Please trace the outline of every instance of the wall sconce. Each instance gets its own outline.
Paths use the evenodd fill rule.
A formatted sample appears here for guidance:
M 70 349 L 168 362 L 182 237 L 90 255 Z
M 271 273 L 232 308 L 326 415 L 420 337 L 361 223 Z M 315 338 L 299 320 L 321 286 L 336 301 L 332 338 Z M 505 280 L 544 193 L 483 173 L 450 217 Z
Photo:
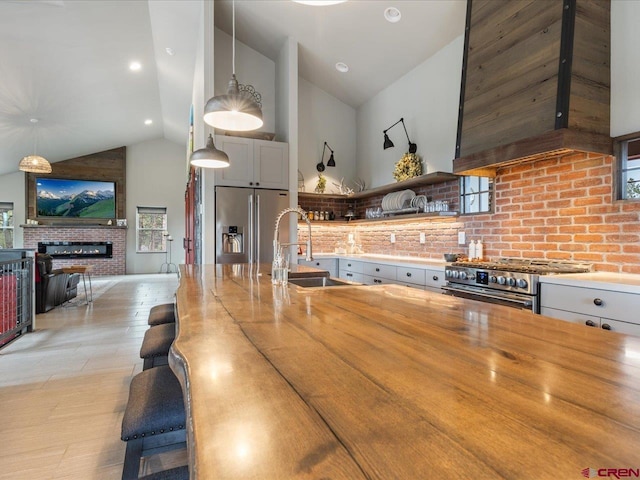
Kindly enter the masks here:
M 417 149 L 417 145 L 411 142 L 409 138 L 403 118 L 401 119 L 385 130 L 383 131 L 384 135 L 384 143 L 383 147 L 385 150 L 394 146 L 393 142 L 390 139 L 387 133 L 387 131 L 391 129 L 401 121 L 408 141 L 409 147 L 409 153 L 416 153 Z
M 323 150 L 321 158 L 321 162 L 319 162 L 316 166 L 316 168 L 318 172 L 322 172 L 325 170 L 325 166 L 323 162 L 325 151 L 327 148 L 330 150 L 331 154 L 327 163 L 327 166 L 331 167 L 335 167 L 334 152 L 328 145 L 326 141 L 324 143 Z

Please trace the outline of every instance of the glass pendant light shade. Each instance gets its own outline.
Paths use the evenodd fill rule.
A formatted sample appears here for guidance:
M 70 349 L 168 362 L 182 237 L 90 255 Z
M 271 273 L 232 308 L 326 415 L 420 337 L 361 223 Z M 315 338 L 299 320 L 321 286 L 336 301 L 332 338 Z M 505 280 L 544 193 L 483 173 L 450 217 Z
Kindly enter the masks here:
M 37 155 L 29 155 L 22 158 L 19 164 L 19 170 L 26 172 L 35 173 L 52 173 L 52 168 L 50 164 L 44 157 Z
M 227 168 L 230 164 L 228 155 L 215 147 L 212 135 L 210 134 L 208 138 L 206 146 L 193 152 L 190 157 L 190 164 L 196 167 L 211 168 Z
M 228 86 L 227 94 L 215 96 L 210 99 L 205 106 L 204 113 L 204 121 L 209 125 L 215 128 L 232 131 L 249 131 L 259 129 L 263 124 L 262 112 L 260 106 L 256 101 L 251 93 L 240 90 L 235 74 L 233 74 Z

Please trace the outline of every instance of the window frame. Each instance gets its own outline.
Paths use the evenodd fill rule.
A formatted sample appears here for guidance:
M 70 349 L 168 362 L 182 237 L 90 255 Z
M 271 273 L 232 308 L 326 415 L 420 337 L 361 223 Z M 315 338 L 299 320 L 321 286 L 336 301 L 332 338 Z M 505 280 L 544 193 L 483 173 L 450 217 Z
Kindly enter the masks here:
M 146 254 L 161 253 L 167 253 L 167 241 L 168 215 L 166 207 L 156 207 L 136 206 L 136 253 Z M 141 249 L 141 232 L 146 232 L 148 231 L 152 232 L 152 238 L 153 236 L 153 232 L 161 232 L 160 248 L 156 249 L 151 249 L 147 250 Z M 162 228 L 153 228 L 141 227 L 140 222 L 141 216 L 146 214 L 163 215 L 164 217 Z
M 495 186 L 495 179 L 491 177 L 485 176 L 486 177 L 471 175 L 461 175 L 459 182 L 459 215 L 474 215 L 492 213 L 494 212 L 494 202 L 495 194 L 494 190 Z M 466 211 L 465 207 L 466 203 L 465 200 L 467 197 L 476 196 L 481 199 L 482 194 L 487 194 L 487 210 L 470 211 Z M 473 179 L 484 179 L 487 178 L 488 186 L 487 190 L 482 190 L 479 188 L 477 192 L 469 187 L 472 191 L 466 191 L 467 182 Z M 478 180 L 479 185 L 482 180 Z
M 4 246 L 0 245 L 0 249 L 5 248 L 14 248 L 15 234 L 15 205 L 11 202 L 0 202 L 0 214 L 1 216 L 5 211 L 9 212 L 7 225 L 4 224 L 4 219 L 0 216 L 0 236 L 3 237 L 5 236 L 6 232 L 10 232 L 10 245 Z
M 621 201 L 636 202 L 640 201 L 640 192 L 637 197 L 627 197 L 627 187 L 628 181 L 626 180 L 627 174 L 630 170 L 638 171 L 638 180 L 633 181 L 638 185 L 640 191 L 640 166 L 632 169 L 627 168 L 628 157 L 628 143 L 634 141 L 640 141 L 640 131 L 614 138 L 614 155 L 615 159 L 614 164 L 614 183 L 613 193 L 615 201 Z M 640 154 L 634 156 L 633 160 L 640 160 Z

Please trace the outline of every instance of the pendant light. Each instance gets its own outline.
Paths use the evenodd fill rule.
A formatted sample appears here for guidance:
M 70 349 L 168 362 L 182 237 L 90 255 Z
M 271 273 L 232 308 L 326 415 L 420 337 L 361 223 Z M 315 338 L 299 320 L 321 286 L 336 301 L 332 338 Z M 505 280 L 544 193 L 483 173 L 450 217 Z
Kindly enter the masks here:
M 35 125 L 39 121 L 36 117 L 29 120 L 34 126 L 33 130 L 34 142 L 33 155 L 28 155 L 22 158 L 19 164 L 19 170 L 22 171 L 32 173 L 52 173 L 52 168 L 49 162 L 44 157 L 37 155 L 37 133 L 35 130 Z
M 242 85 L 238 83 L 235 73 L 235 0 L 232 2 L 232 76 L 226 94 L 212 97 L 206 104 L 204 110 L 204 121 L 209 125 L 215 128 L 231 131 L 249 131 L 259 129 L 263 124 L 260 94 L 250 85 Z
M 211 168 L 227 168 L 230 164 L 228 155 L 215 147 L 212 135 L 210 133 L 209 135 L 206 146 L 193 152 L 190 157 L 190 164 L 196 167 Z

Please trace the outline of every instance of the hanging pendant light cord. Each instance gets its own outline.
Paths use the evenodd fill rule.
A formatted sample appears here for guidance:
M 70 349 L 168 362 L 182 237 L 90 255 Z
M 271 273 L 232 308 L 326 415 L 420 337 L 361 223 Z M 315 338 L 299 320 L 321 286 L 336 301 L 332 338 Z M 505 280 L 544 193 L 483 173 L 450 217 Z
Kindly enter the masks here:
M 232 3 L 232 57 L 232 73 L 235 77 L 235 0 L 233 0 Z

